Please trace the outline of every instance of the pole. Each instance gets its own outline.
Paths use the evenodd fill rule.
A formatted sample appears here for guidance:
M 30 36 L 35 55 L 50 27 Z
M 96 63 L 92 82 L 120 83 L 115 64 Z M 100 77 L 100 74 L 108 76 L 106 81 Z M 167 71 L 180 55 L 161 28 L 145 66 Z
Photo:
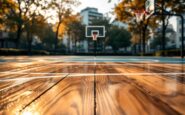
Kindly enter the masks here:
M 95 39 L 94 42 L 94 54 L 96 58 L 96 51 L 97 47 L 96 49 L 97 45 L 97 41 Z
M 184 59 L 184 20 L 183 15 L 179 15 L 181 18 L 182 23 L 181 21 L 181 29 L 182 27 L 181 31 L 182 29 L 181 34 L 181 38 L 182 36 L 181 43 L 181 58 Z
M 162 50 L 162 55 L 165 56 L 165 44 L 166 46 L 165 41 L 166 43 L 165 36 L 165 20 L 164 11 L 164 7 L 165 3 L 164 0 L 162 0 L 162 48 L 163 52 Z

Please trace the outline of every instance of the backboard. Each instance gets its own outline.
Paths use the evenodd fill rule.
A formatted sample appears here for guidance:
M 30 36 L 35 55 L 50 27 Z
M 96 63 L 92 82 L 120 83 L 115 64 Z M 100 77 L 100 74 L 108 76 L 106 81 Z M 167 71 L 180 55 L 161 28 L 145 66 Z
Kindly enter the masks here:
M 146 16 L 146 20 L 148 18 L 155 13 L 155 0 L 147 0 L 145 3 L 145 8 Z
M 86 37 L 93 37 L 93 34 L 96 33 L 97 37 L 105 37 L 105 26 L 86 26 Z

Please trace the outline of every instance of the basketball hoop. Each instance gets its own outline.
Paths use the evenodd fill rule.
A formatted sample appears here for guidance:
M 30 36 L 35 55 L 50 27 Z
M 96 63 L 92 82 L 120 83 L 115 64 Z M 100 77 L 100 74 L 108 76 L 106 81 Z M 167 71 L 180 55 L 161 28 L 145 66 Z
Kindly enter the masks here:
M 96 31 L 92 31 L 93 42 L 94 41 L 96 41 L 98 36 L 98 33 L 100 32 Z
M 139 11 L 139 10 L 135 12 L 136 19 L 137 23 L 139 23 L 144 19 L 145 11 L 143 10 Z
M 97 39 L 97 34 L 93 34 L 93 41 L 96 41 Z

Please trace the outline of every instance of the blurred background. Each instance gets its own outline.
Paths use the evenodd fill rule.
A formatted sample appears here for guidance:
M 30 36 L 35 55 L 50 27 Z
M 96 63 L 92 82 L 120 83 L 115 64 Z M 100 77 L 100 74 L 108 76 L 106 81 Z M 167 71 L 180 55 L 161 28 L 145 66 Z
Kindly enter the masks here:
M 164 14 L 162 15 L 152 15 L 148 18 L 147 16 L 145 0 L 119 0 L 115 1 L 101 0 L 102 1 L 95 0 L 92 2 L 85 0 L 0 0 L 0 55 L 93 55 L 94 47 L 92 38 L 85 38 L 85 26 L 90 25 L 96 25 L 105 26 L 106 30 L 106 36 L 103 38 L 98 38 L 96 51 L 98 55 L 135 55 L 158 56 L 181 56 L 182 39 L 181 34 L 182 29 L 181 24 L 181 18 L 167 14 L 182 14 L 185 18 L 185 2 L 182 0 L 157 0 L 155 4 L 155 12 Z

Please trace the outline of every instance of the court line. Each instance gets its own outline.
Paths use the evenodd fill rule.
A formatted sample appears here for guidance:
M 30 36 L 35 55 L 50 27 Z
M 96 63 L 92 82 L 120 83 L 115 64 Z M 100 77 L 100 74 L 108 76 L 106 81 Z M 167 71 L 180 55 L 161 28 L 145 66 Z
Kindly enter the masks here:
M 93 63 L 95 64 L 62 64 L 61 65 L 66 66 L 70 66 L 68 65 L 75 66 L 92 66 L 96 65 L 111 66 L 125 66 L 130 65 L 134 66 L 138 67 L 136 66 L 147 65 L 157 65 L 159 64 L 155 64 L 153 63 L 154 64 L 147 63 L 143 63 L 137 64 L 139 63 L 135 64 L 130 64 L 126 63 L 120 64 L 99 64 L 96 62 Z M 37 69 L 41 68 L 44 66 L 40 66 L 38 67 L 37 67 L 26 69 L 23 70 L 15 69 L 8 71 L 0 72 L 0 74 L 13 73 L 17 74 L 18 73 L 24 73 L 25 70 L 26 71 Z M 60 65 L 60 64 L 56 64 L 57 66 L 61 66 Z M 52 64 L 52 66 L 56 65 L 54 64 Z M 179 66 L 181 66 L 180 64 Z M 24 71 L 22 72 L 20 71 Z M 16 71 L 18 72 L 15 72 Z
M 152 63 L 154 64 L 147 63 L 143 63 L 137 64 L 139 63 L 135 64 L 124 63 L 120 64 L 99 64 L 96 62 L 93 63 L 95 64 L 62 64 L 60 65 L 64 65 L 79 66 L 87 66 L 85 65 L 90 66 L 98 65 L 111 66 L 119 66 L 123 65 L 121 66 L 125 65 L 123 66 L 130 65 L 138 67 L 139 66 L 140 67 L 142 65 L 159 65 L 157 64 L 156 64 Z M 27 73 L 23 71 L 35 70 L 34 69 L 42 68 L 43 66 L 44 65 L 32 68 L 21 70 L 15 69 L 8 71 L 0 72 L 0 74 L 4 74 L 8 73 L 13 74 L 25 73 L 25 74 Z M 56 64 L 58 67 L 60 64 Z M 55 64 L 52 64 L 53 67 Z M 181 66 L 180 64 L 179 66 Z M 44 66 L 45 68 L 45 65 Z M 16 71 L 18 72 L 15 72 Z
M 96 115 L 97 102 L 96 101 L 96 81 L 97 83 L 96 76 L 96 66 L 97 68 L 96 64 L 97 65 L 95 60 L 96 58 L 96 56 L 94 56 L 94 67 L 95 65 L 94 70 L 94 77 L 93 75 L 94 79 L 94 115 Z
M 111 64 L 107 63 L 103 64 L 99 64 L 102 62 L 98 63 L 100 62 L 96 62 L 96 65 L 108 65 L 106 66 L 113 65 L 135 65 L 144 64 L 149 65 L 147 64 L 152 65 L 158 65 L 162 63 L 149 63 L 151 62 L 145 63 L 147 62 L 143 63 L 137 63 L 133 64 L 135 63 L 132 64 L 131 62 L 123 62 L 119 64 Z M 69 65 L 74 66 L 75 65 L 79 66 L 84 65 L 82 66 L 87 65 L 95 65 L 95 61 L 93 64 L 64 64 L 66 63 L 59 64 L 61 63 L 57 64 L 52 64 L 52 66 L 57 65 L 57 66 L 64 65 Z M 167 64 L 171 64 L 169 63 L 164 63 Z M 181 65 L 180 63 L 180 65 L 178 64 L 180 67 Z M 112 63 L 114 63 L 113 61 Z
M 60 75 L 56 76 L 43 76 L 33 77 L 29 77 L 15 78 L 5 78 L 1 80 L 0 81 L 1 82 L 6 82 L 17 81 L 21 81 L 17 83 L 12 83 L 14 84 L 8 87 L 6 87 L 2 89 L 0 89 L 0 91 L 6 90 L 13 87 L 17 86 L 30 81 L 33 80 L 38 79 L 42 79 L 57 78 L 63 78 L 67 76 L 68 75 L 70 74 L 64 74 L 61 76 L 62 75 L 58 76 Z
M 55 65 L 54 62 L 55 63 L 59 63 L 59 64 L 55 64 L 57 65 L 61 65 L 60 64 L 61 63 L 63 63 L 62 65 L 94 65 L 92 64 L 63 64 L 66 63 L 74 63 L 72 62 L 81 63 L 86 63 L 95 62 L 99 63 L 103 62 L 105 63 L 110 62 L 114 63 L 115 62 L 122 62 L 123 64 L 126 63 L 138 63 L 136 64 L 141 63 L 142 65 L 142 63 L 146 64 L 144 63 L 160 64 L 185 64 L 185 61 L 159 61 L 161 60 L 156 61 L 152 61 L 148 60 L 144 61 L 131 61 L 117 60 L 95 60 L 91 59 L 93 60 L 70 60 L 56 61 L 43 61 L 46 63 L 48 64 L 46 65 L 50 64 Z M 0 64 L 6 63 L 8 62 L 0 62 Z M 23 62 L 17 62 L 20 63 L 25 63 Z M 114 65 L 118 65 L 116 64 L 111 64 Z
M 185 75 L 185 73 L 100 73 L 96 74 L 92 73 L 82 73 L 84 74 L 80 73 L 59 73 L 61 75 L 56 75 L 48 76 L 42 76 L 28 77 L 12 78 L 6 78 L 0 79 L 0 82 L 17 81 L 15 80 L 25 80 L 30 79 L 28 80 L 41 79 L 56 78 L 61 78 L 64 76 L 60 76 L 63 75 L 68 75 L 68 77 L 81 77 L 88 76 L 86 77 L 91 76 L 138 76 L 145 75 L 143 76 L 152 75 Z
M 132 65 L 145 64 L 149 64 L 151 63 L 144 63 L 130 64 L 126 63 L 118 64 L 110 64 L 106 63 L 104 64 L 100 64 L 97 62 L 96 61 L 96 65 L 107 65 L 107 66 L 111 65 L 115 66 L 113 65 Z M 67 65 L 76 66 L 84 66 L 88 65 L 86 66 L 91 65 L 89 66 L 93 65 L 91 66 L 95 65 L 95 61 L 93 64 L 52 64 L 52 66 L 57 65 L 58 66 L 62 65 L 63 66 Z M 151 64 L 156 64 L 157 63 L 153 63 Z
M 8 74 L 6 75 L 13 74 L 19 74 L 17 75 L 22 74 L 28 74 L 32 75 L 45 74 L 50 74 L 47 76 L 59 74 L 61 75 L 68 74 L 75 74 L 86 75 L 90 75 L 94 74 L 94 73 L 94 72 L 90 73 L 89 72 L 87 73 L 62 73 L 58 72 L 56 73 L 42 72 L 41 73 L 37 72 L 39 73 L 35 72 L 36 73 L 30 72 L 31 73 L 27 72 L 5 72 L 2 74 Z M 116 73 L 105 73 L 101 72 L 103 73 L 96 73 L 95 74 L 99 75 L 105 74 L 106 75 L 110 75 L 108 74 L 113 75 L 117 75 L 121 74 L 122 75 L 123 74 L 130 75 L 134 74 L 132 75 L 139 74 L 185 74 L 184 72 L 173 72 L 175 73 L 171 72 L 157 72 L 159 73 L 155 72 L 141 72 L 137 73 L 139 72 L 131 73 L 127 72 L 129 73 L 120 73 L 122 72 Z
M 123 75 L 127 76 L 131 76 L 146 75 L 185 75 L 185 73 L 105 73 L 91 74 L 86 73 L 88 74 L 83 74 L 79 73 L 81 74 L 75 73 L 70 73 L 69 77 L 70 76 L 75 76 L 73 77 L 78 76 L 89 76 L 93 75 L 100 76 L 122 76 Z
M 37 69 L 47 66 L 45 65 L 49 65 L 53 63 L 48 63 L 44 65 L 41 65 L 27 69 L 18 68 L 16 69 L 9 70 L 9 72 L 20 71 L 27 71 L 35 69 Z M 29 64 L 29 66 L 30 66 L 30 65 Z M 26 66 L 25 65 L 25 67 L 26 67 Z M 1 72 L 0 71 L 0 73 L 1 73 Z
M 116 60 L 113 60 L 109 59 L 111 60 L 95 60 L 97 62 L 146 62 L 161 63 L 179 63 L 177 64 L 181 63 L 185 64 L 185 61 L 167 61 L 153 60 L 154 61 L 148 60 L 139 61 L 133 60 L 118 60 L 120 59 Z M 91 60 L 70 60 L 56 61 L 47 61 L 50 62 L 55 62 L 59 63 L 62 62 L 60 63 L 65 62 L 82 62 L 80 63 L 87 62 L 93 62 L 94 60 L 93 59 Z
M 57 75 L 55 76 L 39 76 L 31 77 L 27 77 L 13 78 L 6 78 L 0 79 L 0 82 L 6 82 L 11 81 L 15 81 L 20 80 L 18 81 L 25 80 L 30 80 L 28 81 L 36 79 L 42 79 L 55 78 L 61 78 L 65 76 Z M 67 74 L 62 74 L 65 75 Z

